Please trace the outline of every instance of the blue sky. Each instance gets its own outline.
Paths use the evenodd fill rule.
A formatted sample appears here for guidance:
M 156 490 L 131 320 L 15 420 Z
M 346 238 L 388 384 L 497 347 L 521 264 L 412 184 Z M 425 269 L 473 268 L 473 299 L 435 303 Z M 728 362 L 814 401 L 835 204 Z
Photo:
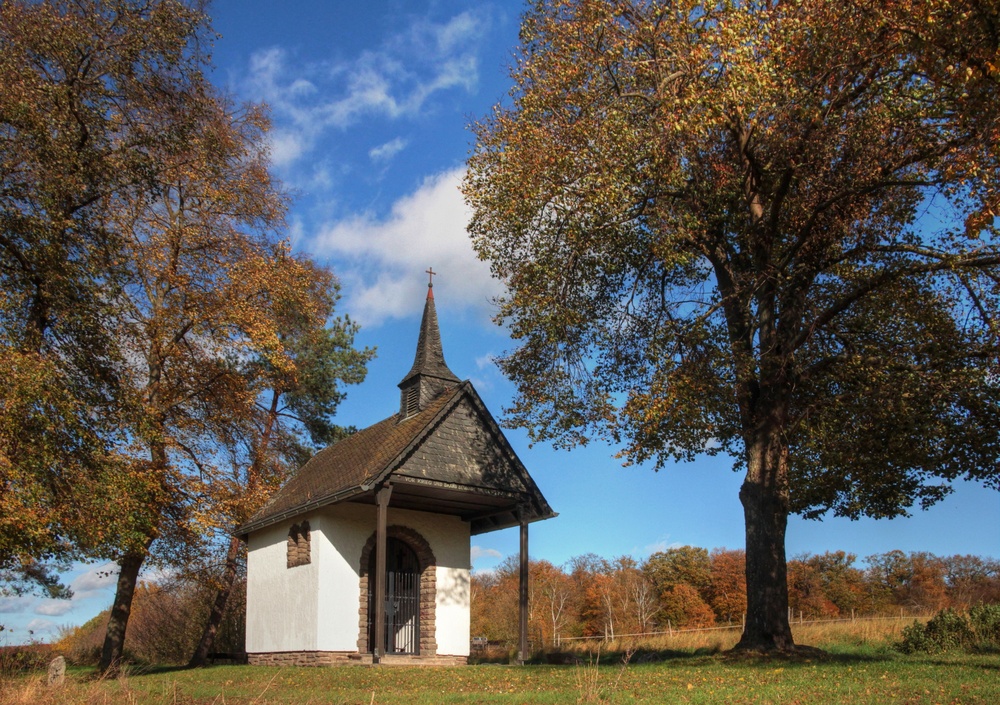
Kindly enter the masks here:
M 396 412 L 399 382 L 412 364 L 429 265 L 436 270 L 435 297 L 446 359 L 456 375 L 470 380 L 499 421 L 514 392 L 490 360 L 511 346 L 508 336 L 491 322 L 491 297 L 500 291 L 485 264 L 476 260 L 464 230 L 469 214 L 457 190 L 473 137 L 466 126 L 505 97 L 509 84 L 507 72 L 517 40 L 521 3 L 460 0 L 375 0 L 362 2 L 214 0 L 210 10 L 221 38 L 214 44 L 214 81 L 242 100 L 267 101 L 273 114 L 272 153 L 275 170 L 296 196 L 288 222 L 294 247 L 333 267 L 343 286 L 340 307 L 363 325 L 357 344 L 379 348 L 365 384 L 350 389 L 338 421 L 364 427 Z M 559 517 L 531 526 L 531 556 L 559 564 L 588 551 L 609 558 L 628 553 L 641 560 L 654 551 L 680 545 L 739 548 L 743 545 L 743 517 L 737 494 L 741 480 L 728 458 L 704 458 L 655 472 L 649 467 L 621 467 L 612 448 L 598 443 L 566 453 L 543 446 L 529 448 L 523 431 L 508 431 L 509 439 Z M 789 556 L 842 549 L 862 557 L 894 549 L 1000 557 L 1000 493 L 963 483 L 951 497 L 929 511 L 893 521 L 790 520 L 787 547 Z M 114 579 L 105 566 L 82 566 L 67 577 L 77 594 L 72 601 L 0 597 L 0 623 L 13 630 L 7 643 L 52 635 L 60 625 L 80 624 L 110 604 Z M 487 571 L 517 549 L 516 529 L 474 538 L 473 566 Z

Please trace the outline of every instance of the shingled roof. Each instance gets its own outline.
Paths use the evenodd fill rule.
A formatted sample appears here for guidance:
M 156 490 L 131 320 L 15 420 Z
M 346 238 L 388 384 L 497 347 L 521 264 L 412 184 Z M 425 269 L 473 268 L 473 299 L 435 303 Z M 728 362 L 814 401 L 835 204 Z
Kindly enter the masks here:
M 400 384 L 404 397 L 400 412 L 350 436 L 314 455 L 237 533 L 241 536 L 315 509 L 340 502 L 374 503 L 375 491 L 387 482 L 394 486 L 391 506 L 460 516 L 470 522 L 473 535 L 516 525 L 523 519 L 528 522 L 549 518 L 555 515 L 469 381 L 462 382 L 445 366 L 432 297 L 429 293 L 423 316 L 417 354 L 413 368 Z M 406 409 L 407 387 L 422 386 L 426 397 L 428 375 L 433 378 L 434 397 L 421 399 L 420 409 Z

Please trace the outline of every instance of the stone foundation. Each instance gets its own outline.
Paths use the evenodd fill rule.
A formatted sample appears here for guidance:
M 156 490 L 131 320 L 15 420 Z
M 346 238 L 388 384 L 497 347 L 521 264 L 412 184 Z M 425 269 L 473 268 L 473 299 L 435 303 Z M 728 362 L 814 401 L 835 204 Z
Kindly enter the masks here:
M 332 666 L 363 665 L 372 665 L 372 654 L 360 654 L 355 652 L 307 651 L 290 651 L 285 652 L 251 653 L 247 655 L 249 664 L 259 666 L 325 667 Z M 438 655 L 432 656 L 406 655 L 384 656 L 380 665 L 391 666 L 465 666 L 469 658 L 465 656 Z
M 385 655 L 379 665 L 386 666 L 465 666 L 468 662 L 468 656 L 462 656 L 442 655 L 438 654 L 433 656 L 409 655 Z
M 359 654 L 351 652 L 315 651 L 290 651 L 286 652 L 247 653 L 249 665 L 270 666 L 290 666 L 313 667 L 358 664 L 362 662 L 358 659 Z

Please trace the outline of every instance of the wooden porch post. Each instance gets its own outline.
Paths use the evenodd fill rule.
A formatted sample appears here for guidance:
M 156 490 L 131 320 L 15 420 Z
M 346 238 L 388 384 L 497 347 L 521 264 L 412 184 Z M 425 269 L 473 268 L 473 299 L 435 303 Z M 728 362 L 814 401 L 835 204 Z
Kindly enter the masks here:
M 520 526 L 520 554 L 519 577 L 519 655 L 518 660 L 522 665 L 528 658 L 528 593 L 529 571 L 528 544 L 528 523 L 523 512 L 519 512 Z
M 392 485 L 386 484 L 376 492 L 377 513 L 376 544 L 376 562 L 373 600 L 374 604 L 374 642 L 372 646 L 373 662 L 378 664 L 384 655 L 385 633 L 385 601 L 386 579 L 386 547 L 387 509 L 392 490 Z

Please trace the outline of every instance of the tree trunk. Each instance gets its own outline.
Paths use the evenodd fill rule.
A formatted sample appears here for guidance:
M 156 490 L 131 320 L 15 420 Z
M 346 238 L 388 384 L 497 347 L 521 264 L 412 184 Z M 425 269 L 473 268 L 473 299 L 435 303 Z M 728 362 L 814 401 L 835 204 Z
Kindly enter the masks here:
M 104 676 L 116 677 L 119 673 L 122 659 L 125 636 L 138 575 L 146 556 L 145 552 L 126 554 L 120 561 L 120 571 L 115 596 L 108 623 L 99 666 L 100 673 Z
M 222 583 L 217 593 L 207 622 L 198 645 L 188 664 L 192 668 L 205 666 L 211 651 L 237 576 L 237 565 L 240 548 L 240 539 L 234 536 L 230 540 L 227 552 L 225 568 L 222 578 Z
M 788 597 L 785 540 L 788 512 L 787 494 L 772 483 L 752 480 L 749 472 L 748 477 L 740 489 L 740 498 L 744 508 L 746 532 L 746 580 L 747 600 L 746 623 L 742 638 L 735 648 L 739 650 L 770 651 L 787 651 L 795 648 L 788 619 Z
M 99 665 L 99 670 L 102 676 L 116 677 L 119 673 L 120 669 L 126 632 L 139 573 L 156 535 L 161 508 L 152 497 L 147 497 L 148 508 L 151 513 L 151 527 L 147 529 L 146 538 L 141 546 L 132 546 L 119 561 L 120 571 Z M 154 442 L 150 444 L 151 470 L 157 473 L 157 477 L 162 483 L 166 466 L 166 451 L 163 442 Z M 162 420 L 158 428 L 162 429 Z
M 222 583 L 216 595 L 213 606 L 198 645 L 188 664 L 191 668 L 204 666 L 210 653 L 236 579 L 240 545 L 239 538 L 230 537 Z M 278 414 L 278 406 L 281 393 L 275 390 L 272 394 L 270 406 L 264 421 L 264 426 L 254 451 L 253 459 L 248 469 L 246 491 L 251 494 L 258 485 L 261 464 L 267 456 L 270 440 Z

